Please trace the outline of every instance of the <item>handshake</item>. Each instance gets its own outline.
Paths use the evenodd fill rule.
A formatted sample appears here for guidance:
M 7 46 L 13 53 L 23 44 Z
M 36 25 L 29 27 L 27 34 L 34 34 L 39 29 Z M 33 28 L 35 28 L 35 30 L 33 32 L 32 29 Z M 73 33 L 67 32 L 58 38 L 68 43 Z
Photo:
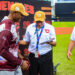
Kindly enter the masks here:
M 22 65 L 21 66 L 22 70 L 28 70 L 30 66 L 30 62 L 27 60 L 23 60 Z

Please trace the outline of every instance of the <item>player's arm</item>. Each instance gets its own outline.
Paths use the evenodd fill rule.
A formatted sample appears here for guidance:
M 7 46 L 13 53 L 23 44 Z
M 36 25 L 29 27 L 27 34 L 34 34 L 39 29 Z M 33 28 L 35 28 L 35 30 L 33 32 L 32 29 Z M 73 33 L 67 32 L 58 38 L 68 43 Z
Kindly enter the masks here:
M 13 53 L 8 52 L 10 51 L 5 50 L 4 51 L 1 55 L 3 57 L 14 65 L 20 65 L 22 62 L 22 60 L 21 60 L 16 57 L 11 54 Z
M 75 45 L 75 41 L 70 40 L 69 47 L 68 45 L 67 57 L 70 61 L 71 60 L 70 56 L 73 54 L 71 52 Z
M 19 43 L 19 44 L 26 45 L 30 43 L 28 42 L 23 41 L 25 40 L 20 40 Z
M 53 46 L 56 46 L 56 41 L 49 41 L 51 42 L 47 41 L 49 42 L 44 42 L 39 44 L 46 44 L 44 43 L 49 44 Z
M 56 39 L 55 28 L 52 26 L 50 33 L 51 38 L 49 39 L 52 40 L 48 43 L 51 44 L 49 45 L 56 46 Z
M 56 46 L 56 42 L 54 41 L 52 41 L 48 43 L 51 44 L 49 45 Z
M 47 43 L 45 44 L 49 44 L 53 46 L 56 46 L 56 42 L 54 41 L 49 41 L 51 42 L 46 42 L 40 43 L 41 45 Z
M 13 54 L 5 50 L 1 55 L 3 57 L 11 63 L 11 66 L 19 66 L 20 65 L 23 70 L 28 70 L 29 66 L 29 62 L 26 60 L 21 60 L 16 57 L 12 55 Z
M 75 28 L 74 26 L 72 33 L 70 42 L 68 47 L 67 56 L 68 59 L 71 60 L 70 56 L 73 54 L 71 52 L 75 45 Z

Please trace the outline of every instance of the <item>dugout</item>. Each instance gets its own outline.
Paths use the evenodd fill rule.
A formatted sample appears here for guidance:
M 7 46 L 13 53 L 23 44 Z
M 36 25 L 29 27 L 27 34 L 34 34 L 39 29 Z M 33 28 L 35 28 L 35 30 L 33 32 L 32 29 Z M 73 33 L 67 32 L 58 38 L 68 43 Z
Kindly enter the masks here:
M 62 21 L 75 21 L 75 3 L 56 3 L 55 6 L 55 11 L 56 17 L 59 17 L 59 20 Z

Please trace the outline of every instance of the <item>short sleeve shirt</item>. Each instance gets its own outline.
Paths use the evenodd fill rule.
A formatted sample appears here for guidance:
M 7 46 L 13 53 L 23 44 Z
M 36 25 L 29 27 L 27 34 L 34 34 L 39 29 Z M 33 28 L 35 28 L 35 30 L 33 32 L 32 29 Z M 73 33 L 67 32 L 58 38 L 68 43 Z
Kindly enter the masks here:
M 56 37 L 55 30 L 53 26 L 47 23 L 44 23 L 44 28 L 39 41 L 38 48 L 39 54 L 42 55 L 52 50 L 52 46 L 49 44 L 43 43 L 45 44 L 39 44 L 45 42 L 55 41 L 56 43 Z M 32 24 L 28 26 L 23 40 L 27 42 L 30 42 L 29 47 L 28 51 L 29 50 L 32 54 L 33 53 L 36 51 L 37 40 L 36 27 L 36 23 L 32 23 Z M 41 31 L 41 28 L 38 32 L 39 35 Z
M 71 40 L 75 41 L 75 28 L 74 26 L 71 36 Z

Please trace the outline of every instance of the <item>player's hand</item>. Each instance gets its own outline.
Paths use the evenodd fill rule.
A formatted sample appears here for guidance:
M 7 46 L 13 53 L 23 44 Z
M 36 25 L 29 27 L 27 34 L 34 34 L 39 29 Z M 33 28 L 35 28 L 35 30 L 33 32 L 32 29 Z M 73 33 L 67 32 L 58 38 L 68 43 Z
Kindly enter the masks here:
M 51 39 L 44 42 L 38 44 L 41 44 L 39 45 L 46 44 L 50 44 L 50 42 L 51 42 L 56 38 L 49 38 Z
M 49 42 L 44 42 L 40 43 L 40 45 L 45 44 L 49 44 Z
M 21 66 L 22 69 L 24 70 L 28 70 L 30 65 L 29 66 L 29 62 L 25 60 L 24 60 Z
M 70 61 L 71 60 L 70 56 L 72 56 L 72 55 L 71 51 L 68 51 L 67 53 L 67 57 Z

